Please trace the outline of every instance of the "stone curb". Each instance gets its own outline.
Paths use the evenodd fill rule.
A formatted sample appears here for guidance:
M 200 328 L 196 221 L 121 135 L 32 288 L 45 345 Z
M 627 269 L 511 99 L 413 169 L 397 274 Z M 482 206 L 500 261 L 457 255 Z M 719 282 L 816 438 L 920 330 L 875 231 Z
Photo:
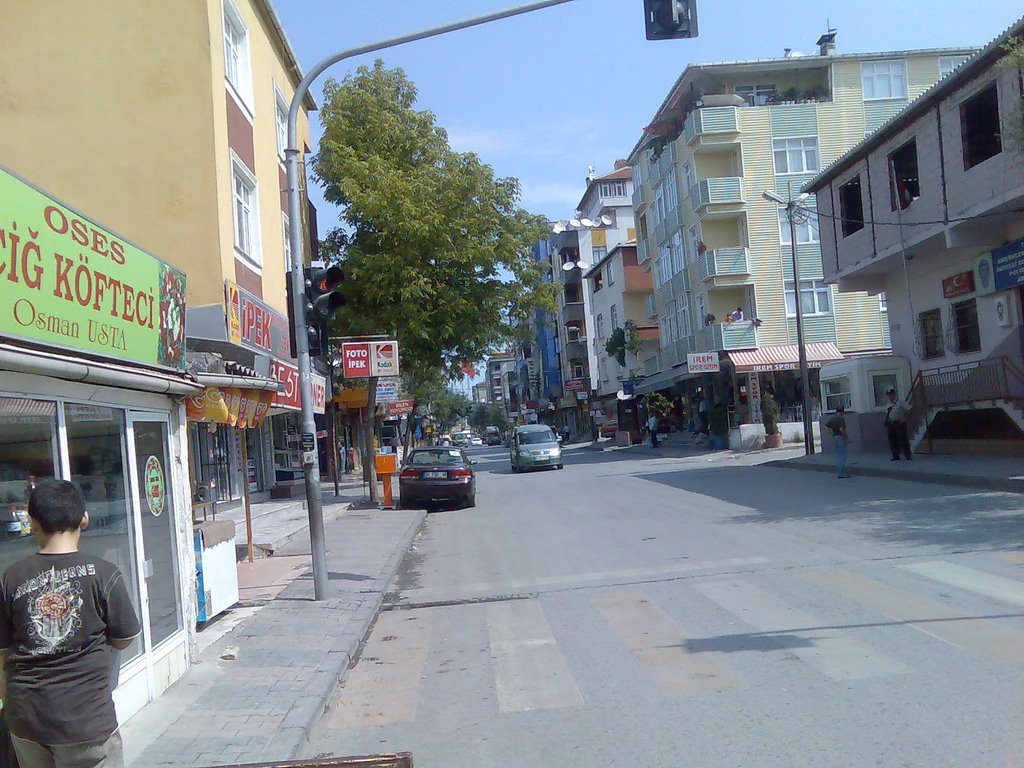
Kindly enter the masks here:
M 876 477 L 934 484 L 967 487 L 983 490 L 1024 494 L 1024 480 L 1016 480 L 1009 478 L 983 477 L 945 473 L 941 474 L 911 470 L 879 468 L 875 467 L 861 467 L 847 464 L 847 471 L 852 475 Z M 835 473 L 835 467 L 829 465 L 802 463 L 797 460 L 774 460 L 760 465 L 767 467 L 831 473 Z

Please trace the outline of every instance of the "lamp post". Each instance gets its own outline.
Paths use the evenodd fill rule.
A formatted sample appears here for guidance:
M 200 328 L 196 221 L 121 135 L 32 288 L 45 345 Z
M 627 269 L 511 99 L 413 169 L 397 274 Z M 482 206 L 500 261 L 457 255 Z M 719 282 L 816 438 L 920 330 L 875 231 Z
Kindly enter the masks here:
M 805 455 L 815 454 L 815 449 L 810 402 L 810 391 L 809 374 L 803 330 L 803 318 L 800 285 L 800 274 L 796 243 L 796 228 L 797 218 L 813 215 L 800 204 L 810 196 L 806 192 L 793 199 L 791 184 L 788 201 L 773 191 L 767 190 L 762 193 L 762 197 L 780 206 L 785 212 L 790 229 L 792 268 L 793 276 L 799 362 L 802 388 L 802 406 Z
M 335 63 L 361 55 L 566 3 L 572 0 L 542 0 L 512 8 L 342 51 L 320 61 L 305 74 L 296 88 L 289 107 L 287 126 L 287 146 L 285 154 L 289 224 L 289 241 L 291 252 L 290 276 L 292 291 L 292 315 L 295 326 L 296 352 L 299 374 L 299 391 L 301 407 L 302 433 L 313 436 L 312 461 L 303 463 L 310 534 L 315 600 L 322 600 L 328 597 L 329 582 L 326 558 L 322 502 L 316 444 L 316 428 L 313 410 L 311 360 L 306 325 L 305 291 L 303 271 L 304 257 L 301 208 L 302 201 L 299 177 L 299 155 L 297 131 L 298 114 L 303 100 L 314 80 Z

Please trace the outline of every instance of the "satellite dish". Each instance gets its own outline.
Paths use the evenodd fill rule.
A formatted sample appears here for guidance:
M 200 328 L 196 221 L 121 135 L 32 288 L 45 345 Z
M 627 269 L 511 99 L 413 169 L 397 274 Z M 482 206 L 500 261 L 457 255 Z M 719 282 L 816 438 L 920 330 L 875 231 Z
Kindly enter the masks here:
M 623 390 L 619 390 L 616 394 L 617 399 L 621 401 L 629 400 L 633 398 L 633 395 L 629 395 L 625 394 Z
M 576 264 L 572 262 L 567 262 L 563 263 L 562 268 L 565 271 L 570 271 L 575 268 Z
M 559 221 L 554 224 L 552 228 L 553 233 L 559 234 L 565 231 L 566 227 L 563 222 Z
M 579 220 L 581 224 L 586 227 L 594 227 L 595 223 L 591 219 L 587 218 L 583 218 Z
M 580 268 L 581 270 L 589 268 L 591 266 L 588 262 L 582 261 L 576 261 L 575 266 Z
M 581 221 L 578 219 L 574 218 L 569 221 L 570 226 L 577 228 L 581 226 Z
M 600 217 L 600 221 L 603 225 L 607 226 L 611 226 L 613 222 L 612 218 L 609 215 L 605 214 Z

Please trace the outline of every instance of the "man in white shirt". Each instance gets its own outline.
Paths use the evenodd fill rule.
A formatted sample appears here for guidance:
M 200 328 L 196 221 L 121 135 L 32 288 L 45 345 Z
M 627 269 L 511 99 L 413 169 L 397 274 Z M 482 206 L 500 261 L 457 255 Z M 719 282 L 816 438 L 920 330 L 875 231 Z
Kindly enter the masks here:
M 658 444 L 657 439 L 658 417 L 652 413 L 647 422 L 648 430 L 651 438 L 652 448 L 657 448 Z
M 912 459 L 908 433 L 907 420 L 910 410 L 909 405 L 898 398 L 895 389 L 890 388 L 887 392 L 888 402 L 886 409 L 885 423 L 892 456 L 891 461 L 899 461 L 902 453 L 908 461 Z

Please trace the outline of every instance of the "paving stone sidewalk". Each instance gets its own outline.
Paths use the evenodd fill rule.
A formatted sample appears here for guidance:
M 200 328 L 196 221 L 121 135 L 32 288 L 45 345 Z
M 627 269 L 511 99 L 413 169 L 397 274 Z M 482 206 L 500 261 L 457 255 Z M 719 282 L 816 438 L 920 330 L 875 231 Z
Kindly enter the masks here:
M 172 687 L 122 727 L 127 765 L 131 768 L 154 768 L 158 766 L 209 766 L 287 760 L 301 754 L 309 734 L 375 618 L 388 585 L 424 519 L 423 511 L 352 510 L 325 524 L 331 599 L 314 603 L 311 572 L 299 577 L 268 603 L 202 652 L 197 662 Z M 282 556 L 308 553 L 309 543 L 299 537 L 282 549 Z

